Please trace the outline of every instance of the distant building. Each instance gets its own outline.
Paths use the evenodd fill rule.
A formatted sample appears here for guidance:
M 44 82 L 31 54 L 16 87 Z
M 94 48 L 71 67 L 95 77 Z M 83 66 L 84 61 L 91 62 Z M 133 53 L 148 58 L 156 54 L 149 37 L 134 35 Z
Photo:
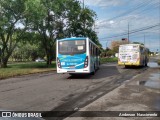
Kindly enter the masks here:
M 122 38 L 122 41 L 124 41 L 128 42 L 128 38 Z

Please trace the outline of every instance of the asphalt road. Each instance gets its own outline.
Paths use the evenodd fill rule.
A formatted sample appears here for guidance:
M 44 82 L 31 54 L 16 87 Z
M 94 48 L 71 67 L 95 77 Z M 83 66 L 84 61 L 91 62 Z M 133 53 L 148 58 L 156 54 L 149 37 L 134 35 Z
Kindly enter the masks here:
M 126 69 L 122 67 L 118 67 L 116 63 L 108 64 L 103 64 L 93 77 L 93 75 L 81 75 L 73 77 L 67 74 L 58 74 L 55 72 L 45 73 L 30 75 L 23 76 L 2 80 L 0 80 L 0 110 L 6 110 L 29 111 L 75 111 L 84 106 L 90 103 L 116 88 L 122 84 L 123 82 L 132 78 L 138 74 L 140 74 L 149 67 L 142 67 L 130 68 Z M 44 115 L 49 114 L 48 112 Z

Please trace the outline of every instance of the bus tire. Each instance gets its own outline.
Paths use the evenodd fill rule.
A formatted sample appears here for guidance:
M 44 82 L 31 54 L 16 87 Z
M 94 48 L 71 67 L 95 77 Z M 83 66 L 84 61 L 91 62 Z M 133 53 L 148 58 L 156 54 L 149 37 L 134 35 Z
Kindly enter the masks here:
M 146 62 L 145 67 L 147 67 L 148 66 Z
M 125 65 L 125 68 L 129 68 L 129 66 L 127 65 Z
M 91 75 L 95 75 L 95 65 L 94 68 L 93 72 L 91 72 Z
M 143 62 L 143 67 L 145 67 L 146 63 L 145 59 Z
M 147 67 L 147 63 L 148 61 L 146 57 L 145 62 L 145 67 Z
M 147 62 L 145 60 L 145 67 L 147 67 Z

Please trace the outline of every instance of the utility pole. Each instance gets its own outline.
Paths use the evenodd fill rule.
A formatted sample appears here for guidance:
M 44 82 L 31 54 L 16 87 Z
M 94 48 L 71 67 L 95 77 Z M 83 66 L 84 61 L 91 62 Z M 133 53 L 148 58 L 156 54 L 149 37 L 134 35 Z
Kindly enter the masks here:
M 106 49 L 107 51 L 108 42 L 107 40 L 106 45 Z
M 144 47 L 145 45 L 145 33 L 144 35 Z
M 129 21 L 128 23 L 128 44 L 129 42 Z
M 84 0 L 83 1 L 83 10 L 84 8 Z
M 86 36 L 85 33 L 85 20 L 84 18 L 83 23 L 84 35 L 85 36 Z M 84 11 L 84 0 L 83 1 L 83 13 Z
M 159 56 L 159 60 L 160 58 L 160 0 L 159 1 L 159 54 L 158 52 Z M 159 77 L 160 77 L 160 76 L 159 75 Z

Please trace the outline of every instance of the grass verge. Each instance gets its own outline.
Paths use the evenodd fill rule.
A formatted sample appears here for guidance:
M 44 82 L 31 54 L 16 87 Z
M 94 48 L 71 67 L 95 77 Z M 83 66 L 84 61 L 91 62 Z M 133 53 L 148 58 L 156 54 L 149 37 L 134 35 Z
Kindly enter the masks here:
M 28 63 L 21 63 L 13 64 L 9 64 L 7 68 L 0 68 L 0 79 L 3 79 L 15 76 L 30 74 L 35 73 L 50 71 L 55 70 L 56 66 L 56 64 L 54 61 L 51 66 L 47 67 L 45 62 L 38 63 L 34 62 L 30 62 Z
M 11 77 L 23 75 L 35 73 L 44 72 L 49 71 L 56 70 L 56 63 L 54 62 L 52 62 L 52 65 L 48 67 L 47 67 L 45 62 L 38 62 L 40 63 L 32 62 L 27 62 L 25 63 L 19 63 L 9 64 L 7 68 L 0 68 L 0 79 L 3 79 Z M 115 57 L 113 58 L 100 58 L 101 64 L 109 62 L 117 62 L 118 60 L 119 59 Z
M 100 60 L 101 64 L 109 62 L 118 62 L 118 58 L 116 57 L 112 57 L 114 58 L 100 58 Z

